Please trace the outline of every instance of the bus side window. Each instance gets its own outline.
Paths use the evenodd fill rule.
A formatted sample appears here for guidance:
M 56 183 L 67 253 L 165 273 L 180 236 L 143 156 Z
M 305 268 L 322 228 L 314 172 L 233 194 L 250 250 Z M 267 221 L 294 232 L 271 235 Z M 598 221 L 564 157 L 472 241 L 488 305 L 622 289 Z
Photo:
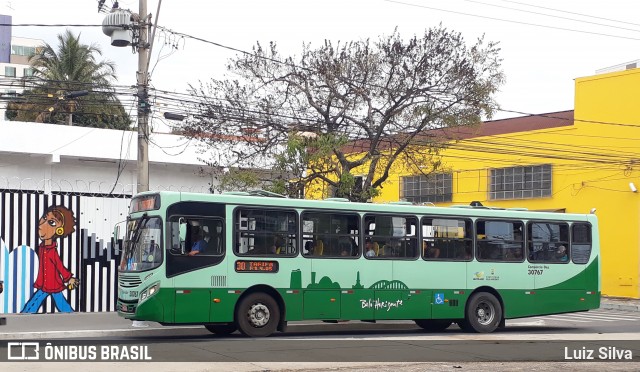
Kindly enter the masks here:
M 577 264 L 585 264 L 589 262 L 592 247 L 591 240 L 591 225 L 584 223 L 574 223 L 571 228 L 571 248 L 570 250 L 573 262 Z

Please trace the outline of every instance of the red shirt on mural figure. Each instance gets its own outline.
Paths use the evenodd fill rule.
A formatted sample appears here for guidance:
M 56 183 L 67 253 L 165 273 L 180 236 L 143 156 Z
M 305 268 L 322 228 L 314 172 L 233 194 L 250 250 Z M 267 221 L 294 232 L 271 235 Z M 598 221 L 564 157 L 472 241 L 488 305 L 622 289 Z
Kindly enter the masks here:
M 34 286 L 37 290 L 30 298 L 22 309 L 21 313 L 37 313 L 46 299 L 51 297 L 59 312 L 74 312 L 68 300 L 64 295 L 65 283 L 67 289 L 78 288 L 79 282 L 64 265 L 57 250 L 56 240 L 67 237 L 75 231 L 76 221 L 72 211 L 63 205 L 49 207 L 38 221 L 38 236 L 42 242 L 39 246 L 38 251 L 39 262 L 38 273 Z
M 38 255 L 41 263 L 39 266 L 37 279 L 34 284 L 34 287 L 49 293 L 54 293 L 63 291 L 66 287 L 64 283 L 69 282 L 72 277 L 72 273 L 64 267 L 57 250 L 57 243 L 55 242 L 49 245 L 41 244 L 38 249 Z

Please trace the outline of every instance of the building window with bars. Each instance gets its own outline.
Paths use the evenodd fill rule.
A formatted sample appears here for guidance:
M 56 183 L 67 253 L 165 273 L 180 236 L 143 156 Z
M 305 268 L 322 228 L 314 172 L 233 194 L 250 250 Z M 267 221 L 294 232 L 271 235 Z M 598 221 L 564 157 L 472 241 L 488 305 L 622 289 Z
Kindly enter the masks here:
M 543 164 L 545 165 L 515 167 L 492 169 L 490 171 L 489 200 L 509 199 L 520 199 L 550 197 L 552 193 L 552 164 Z
M 448 202 L 452 201 L 452 173 L 439 173 L 437 174 L 431 174 L 427 176 L 422 175 L 418 176 L 413 176 L 401 177 L 401 183 L 400 198 L 409 202 L 419 204 L 429 202 L 433 203 L 444 202 Z

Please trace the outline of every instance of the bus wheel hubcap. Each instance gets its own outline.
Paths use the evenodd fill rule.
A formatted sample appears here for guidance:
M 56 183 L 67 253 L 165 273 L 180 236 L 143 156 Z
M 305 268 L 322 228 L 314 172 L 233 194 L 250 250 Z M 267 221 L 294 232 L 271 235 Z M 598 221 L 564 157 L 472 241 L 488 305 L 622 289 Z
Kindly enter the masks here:
M 270 317 L 270 313 L 268 307 L 260 303 L 251 306 L 249 310 L 248 315 L 250 321 L 253 326 L 257 327 L 261 327 L 265 325 L 269 322 Z
M 485 303 L 483 303 L 478 305 L 477 310 L 477 314 L 478 322 L 484 325 L 491 323 L 493 319 L 493 313 L 492 309 L 490 305 Z

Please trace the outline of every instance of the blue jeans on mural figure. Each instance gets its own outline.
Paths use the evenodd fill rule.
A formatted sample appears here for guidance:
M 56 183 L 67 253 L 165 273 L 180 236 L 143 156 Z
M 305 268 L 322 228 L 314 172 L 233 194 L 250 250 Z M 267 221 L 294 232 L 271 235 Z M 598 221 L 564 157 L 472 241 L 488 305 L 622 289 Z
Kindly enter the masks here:
M 44 292 L 43 290 L 39 290 L 34 293 L 30 299 L 25 305 L 21 313 L 37 313 L 43 302 L 48 296 L 52 296 L 54 301 L 55 305 L 60 312 L 67 313 L 74 312 L 70 305 L 64 297 L 62 292 L 52 293 Z

